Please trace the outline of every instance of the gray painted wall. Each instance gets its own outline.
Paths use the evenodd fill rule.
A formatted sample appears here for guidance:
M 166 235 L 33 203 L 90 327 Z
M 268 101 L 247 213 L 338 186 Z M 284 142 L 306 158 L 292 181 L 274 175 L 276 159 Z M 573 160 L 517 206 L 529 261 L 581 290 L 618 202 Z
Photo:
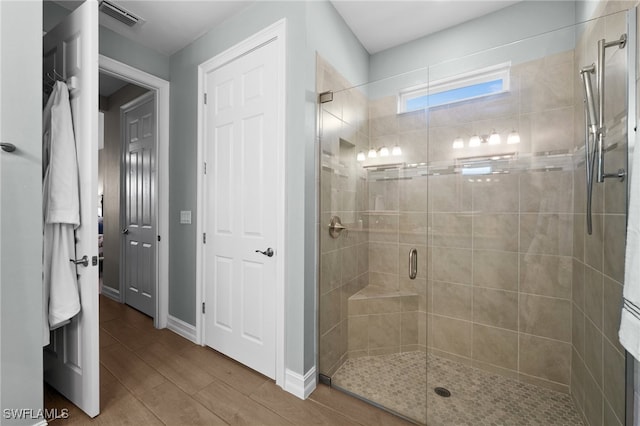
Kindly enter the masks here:
M 104 202 L 103 206 L 104 228 L 104 239 L 103 250 L 104 254 L 103 269 L 103 285 L 119 290 L 120 280 L 119 274 L 121 245 L 120 204 L 120 181 L 121 145 L 120 108 L 123 105 L 148 92 L 148 90 L 134 85 L 129 84 L 112 94 L 108 99 L 109 108 L 104 111 L 104 148 L 99 153 L 99 168 L 103 176 Z
M 41 409 L 43 404 L 42 309 L 42 173 L 41 169 L 42 49 L 42 7 L 39 1 L 1 1 L 0 6 L 0 50 L 2 54 L 0 69 L 0 110 L 2 114 L 0 141 L 14 143 L 19 149 L 12 154 L 0 151 L 0 359 L 0 425 L 37 424 L 37 419 L 10 420 L 4 417 L 4 409 Z
M 574 25 L 576 17 L 575 3 L 571 1 L 524 1 L 496 12 L 408 43 L 372 55 L 370 59 L 370 80 L 375 81 L 469 55 L 499 46 L 537 36 L 547 32 Z
M 315 364 L 316 243 L 315 234 L 316 203 L 315 164 L 315 50 L 332 59 L 355 81 L 367 81 L 368 56 L 328 2 L 258 2 L 222 24 L 171 57 L 171 74 L 172 94 L 171 102 L 170 191 L 170 315 L 195 325 L 195 252 L 198 239 L 195 233 L 195 217 L 192 225 L 179 225 L 180 210 L 196 210 L 196 178 L 195 167 L 197 143 L 197 68 L 199 64 L 283 18 L 287 18 L 287 122 L 286 169 L 287 252 L 285 277 L 286 301 L 285 315 L 286 327 L 286 366 L 291 370 L 302 374 Z

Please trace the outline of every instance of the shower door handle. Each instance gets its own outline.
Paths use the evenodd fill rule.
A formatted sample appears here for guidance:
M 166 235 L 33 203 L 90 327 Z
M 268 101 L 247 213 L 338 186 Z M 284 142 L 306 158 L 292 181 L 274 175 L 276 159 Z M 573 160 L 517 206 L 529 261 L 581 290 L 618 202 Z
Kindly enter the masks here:
M 413 280 L 414 279 L 416 278 L 417 274 L 417 249 L 413 248 L 412 248 L 409 253 L 409 278 Z

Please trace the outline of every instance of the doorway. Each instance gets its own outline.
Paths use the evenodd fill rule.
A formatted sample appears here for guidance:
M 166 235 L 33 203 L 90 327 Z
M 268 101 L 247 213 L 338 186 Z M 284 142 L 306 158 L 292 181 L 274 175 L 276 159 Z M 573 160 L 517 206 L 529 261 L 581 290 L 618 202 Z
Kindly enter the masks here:
M 169 82 L 107 57 L 100 55 L 99 61 L 100 75 L 101 79 L 119 81 L 122 86 L 119 90 L 130 90 L 138 96 L 130 97 L 130 101 L 145 93 L 153 93 L 156 116 L 154 127 L 157 133 L 157 142 L 154 157 L 156 173 L 153 182 L 156 196 L 152 208 L 155 217 L 156 229 L 154 237 L 156 242 L 156 248 L 154 258 L 156 264 L 154 281 L 156 298 L 153 304 L 154 312 L 153 318 L 155 328 L 169 328 L 194 342 L 194 336 L 185 331 L 181 326 L 168 319 L 168 245 L 169 237 L 167 216 L 168 208 L 168 150 L 169 128 Z M 122 289 L 123 279 L 120 274 L 115 282 L 119 282 L 118 292 L 112 291 L 115 287 L 110 286 L 107 280 L 110 276 L 106 271 L 109 265 L 107 252 L 104 269 L 105 273 L 102 288 L 104 294 L 116 300 L 124 302 L 125 298 Z M 117 231 L 119 242 L 122 235 L 123 227 L 110 228 L 115 235 Z M 107 199 L 105 193 L 105 214 L 107 209 Z M 120 199 L 115 200 L 120 204 Z M 114 271 L 120 271 L 119 267 Z M 125 89 L 130 86 L 134 88 Z M 120 112 L 118 107 L 118 118 Z
M 100 258 L 100 290 L 102 294 L 120 302 L 128 303 L 123 272 L 131 270 L 137 266 L 127 259 L 126 250 L 121 241 L 127 236 L 122 235 L 124 211 L 128 210 L 123 191 L 126 186 L 124 170 L 123 141 L 123 126 L 121 114 L 122 107 L 151 92 L 147 89 L 104 73 L 100 73 L 100 96 L 99 109 L 103 119 L 102 137 L 100 139 L 98 155 L 98 235 Z M 155 309 L 142 312 L 155 318 Z

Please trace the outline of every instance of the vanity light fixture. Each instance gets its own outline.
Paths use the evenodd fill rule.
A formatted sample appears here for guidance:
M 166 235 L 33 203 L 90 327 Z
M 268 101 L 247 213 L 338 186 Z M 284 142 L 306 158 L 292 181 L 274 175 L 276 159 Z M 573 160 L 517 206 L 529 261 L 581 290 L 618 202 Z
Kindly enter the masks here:
M 507 144 L 516 144 L 520 143 L 520 135 L 514 130 L 512 130 L 509 134 L 507 138 Z

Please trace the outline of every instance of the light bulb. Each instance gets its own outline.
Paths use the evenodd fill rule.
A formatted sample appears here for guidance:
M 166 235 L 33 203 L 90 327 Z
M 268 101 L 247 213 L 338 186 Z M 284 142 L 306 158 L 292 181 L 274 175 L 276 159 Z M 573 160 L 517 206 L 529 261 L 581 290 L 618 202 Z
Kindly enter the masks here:
M 368 151 L 368 158 L 376 158 L 377 156 L 377 151 L 373 148 Z
M 385 146 L 383 146 L 379 151 L 379 155 L 382 157 L 386 157 L 389 156 L 389 149 Z
M 402 155 L 402 151 L 400 147 L 397 145 L 395 145 L 392 150 L 392 155 L 395 156 L 400 156 Z
M 509 133 L 507 140 L 507 144 L 516 144 L 520 143 L 520 138 L 519 133 L 514 130 L 513 129 L 511 133 Z
M 364 152 L 363 153 L 362 151 L 358 153 L 356 159 L 358 162 L 362 162 L 366 160 Z
M 470 138 L 469 143 L 469 147 L 476 147 L 480 145 L 481 141 L 480 137 L 478 135 L 474 135 Z
M 453 149 L 460 149 L 464 148 L 464 142 L 462 138 L 458 137 L 455 139 L 454 140 L 452 146 Z
M 490 145 L 499 145 L 501 142 L 501 138 L 499 134 L 494 130 L 491 134 L 489 138 L 488 143 Z

